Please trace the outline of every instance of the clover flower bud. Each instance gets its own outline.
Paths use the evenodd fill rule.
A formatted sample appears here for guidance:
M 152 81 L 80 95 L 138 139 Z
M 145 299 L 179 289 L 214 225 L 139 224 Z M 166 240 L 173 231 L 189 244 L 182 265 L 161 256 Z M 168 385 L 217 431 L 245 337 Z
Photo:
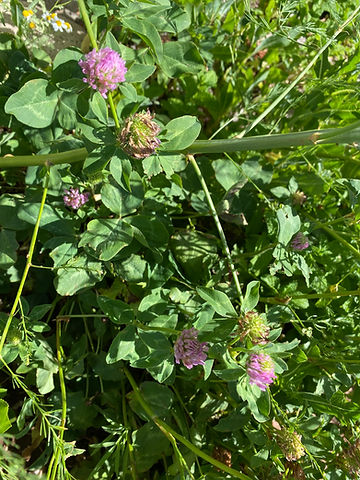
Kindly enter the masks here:
M 292 432 L 285 428 L 276 431 L 275 438 L 278 445 L 282 451 L 288 461 L 294 461 L 298 460 L 305 455 L 305 451 L 301 441 L 301 436 L 295 431 Z
M 240 317 L 238 321 L 239 325 L 239 330 L 240 340 L 243 341 L 247 336 L 253 344 L 265 344 L 268 342 L 269 332 L 270 330 L 266 322 L 257 312 L 253 311 L 248 311 L 244 316 Z
M 198 331 L 193 327 L 190 329 L 186 329 L 182 331 L 180 335 L 177 339 L 174 346 L 174 350 L 175 360 L 178 365 L 181 361 L 186 368 L 190 369 L 197 365 L 203 365 L 207 357 L 206 352 L 208 348 L 207 342 L 202 342 L 202 343 L 197 340 L 198 335 Z
M 78 61 L 83 73 L 87 76 L 83 78 L 84 82 L 89 84 L 93 89 L 98 90 L 103 97 L 107 99 L 107 92 L 116 88 L 118 83 L 125 81 L 125 74 L 128 70 L 125 66 L 125 61 L 121 58 L 119 54 L 108 47 L 98 50 L 94 49 L 85 56 L 85 60 Z
M 77 188 L 70 188 L 70 190 L 65 190 L 65 195 L 63 196 L 63 200 L 65 205 L 74 209 L 78 209 L 79 208 L 87 202 L 89 198 L 89 193 L 85 192 L 81 194 Z
M 120 133 L 118 139 L 121 147 L 129 155 L 136 159 L 143 159 L 153 154 L 161 142 L 156 136 L 160 131 L 160 126 L 153 121 L 154 115 L 153 117 L 148 109 L 146 112 L 137 113 L 126 119 L 124 126 Z
M 291 247 L 294 249 L 292 250 L 301 251 L 309 247 L 309 241 L 307 237 L 301 232 L 298 232 L 294 237 L 291 242 Z
M 274 370 L 274 364 L 270 356 L 266 354 L 261 353 L 259 354 L 251 354 L 248 362 L 247 363 L 247 372 L 249 377 L 249 381 L 250 385 L 257 385 L 262 391 L 266 390 L 276 377 Z

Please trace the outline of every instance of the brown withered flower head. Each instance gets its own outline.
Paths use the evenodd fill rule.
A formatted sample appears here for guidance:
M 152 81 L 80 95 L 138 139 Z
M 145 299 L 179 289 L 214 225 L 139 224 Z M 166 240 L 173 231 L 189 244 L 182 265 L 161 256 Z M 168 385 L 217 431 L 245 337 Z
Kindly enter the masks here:
M 148 109 L 146 112 L 137 113 L 126 119 L 123 127 L 118 137 L 118 140 L 121 147 L 127 154 L 136 159 L 143 159 L 153 154 L 161 142 L 156 136 L 160 131 L 160 126 L 153 121 L 154 116 L 153 116 Z
M 233 466 L 232 465 L 232 456 L 231 451 L 230 451 L 223 447 L 217 446 L 215 446 L 212 453 L 212 457 L 217 460 L 229 467 Z

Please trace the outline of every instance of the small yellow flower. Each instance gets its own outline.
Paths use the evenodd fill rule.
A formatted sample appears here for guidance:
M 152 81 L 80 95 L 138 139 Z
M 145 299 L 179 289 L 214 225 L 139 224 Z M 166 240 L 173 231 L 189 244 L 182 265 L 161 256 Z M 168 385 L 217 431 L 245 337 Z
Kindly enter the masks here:
M 29 26 L 31 29 L 35 28 L 35 23 L 31 21 L 29 24 Z
M 27 18 L 33 15 L 34 14 L 32 10 L 23 10 L 23 12 L 22 13 L 25 18 Z

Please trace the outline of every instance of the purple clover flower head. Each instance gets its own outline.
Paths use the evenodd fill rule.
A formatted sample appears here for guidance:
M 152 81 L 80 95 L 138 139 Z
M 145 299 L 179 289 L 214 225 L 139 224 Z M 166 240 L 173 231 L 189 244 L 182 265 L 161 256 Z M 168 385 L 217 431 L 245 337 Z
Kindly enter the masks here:
M 70 188 L 70 190 L 65 190 L 65 195 L 63 196 L 64 204 L 67 206 L 72 208 L 76 210 L 78 209 L 87 202 L 89 198 L 89 194 L 88 192 L 80 193 L 78 188 Z
M 107 99 L 107 92 L 116 88 L 118 83 L 125 81 L 125 74 L 128 70 L 125 66 L 125 61 L 121 58 L 119 54 L 108 47 L 98 50 L 94 49 L 85 55 L 85 60 L 81 60 L 78 62 L 85 76 L 83 79 L 84 82 L 89 84 L 93 89 L 98 90 L 103 97 Z
M 251 354 L 248 362 L 247 363 L 247 372 L 249 376 L 249 381 L 250 385 L 256 384 L 262 391 L 266 390 L 276 377 L 274 370 L 274 364 L 270 356 L 266 354 L 261 353 L 259 354 Z
M 300 251 L 304 250 L 309 247 L 309 241 L 307 237 L 301 232 L 298 232 L 293 238 L 291 242 L 291 248 L 292 246 L 293 250 Z
M 197 365 L 203 365 L 207 357 L 206 352 L 208 349 L 207 341 L 202 343 L 197 340 L 198 335 L 198 331 L 193 327 L 190 329 L 186 329 L 182 331 L 180 335 L 177 339 L 174 346 L 175 361 L 178 365 L 181 360 L 183 364 L 186 368 L 190 369 Z

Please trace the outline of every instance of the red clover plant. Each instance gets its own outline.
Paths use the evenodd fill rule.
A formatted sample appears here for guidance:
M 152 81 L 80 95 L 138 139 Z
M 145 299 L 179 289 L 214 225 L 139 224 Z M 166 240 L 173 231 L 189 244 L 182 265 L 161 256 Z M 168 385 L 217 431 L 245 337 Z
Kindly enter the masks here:
M 7 30 L 0 34 L 0 435 L 0 478 L 93 479 L 267 479 L 306 478 L 313 480 L 351 479 L 359 476 L 359 370 L 358 347 L 360 306 L 359 157 L 358 25 L 360 8 L 355 0 L 326 2 L 151 1 L 71 2 L 65 6 L 3 0 L 0 4 L 0 16 Z

